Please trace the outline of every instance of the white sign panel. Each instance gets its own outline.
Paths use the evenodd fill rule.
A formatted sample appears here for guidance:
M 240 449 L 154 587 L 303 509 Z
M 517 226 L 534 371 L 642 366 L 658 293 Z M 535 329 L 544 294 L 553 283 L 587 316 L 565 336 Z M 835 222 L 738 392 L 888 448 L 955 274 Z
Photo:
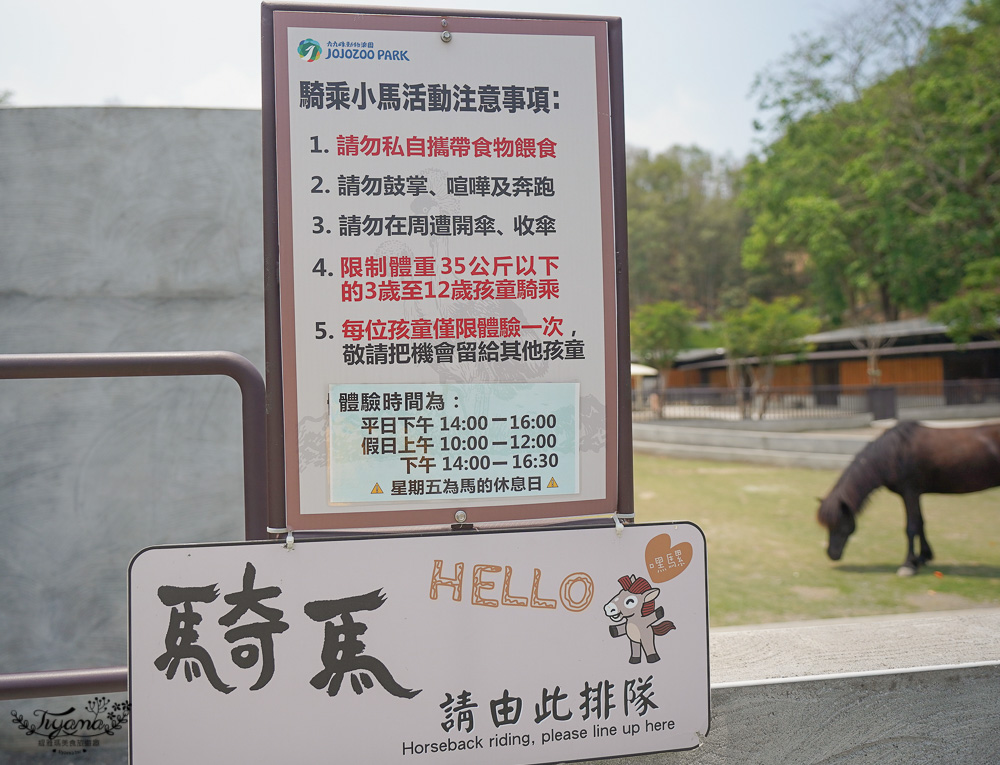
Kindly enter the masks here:
M 281 346 L 287 501 L 291 526 L 306 529 L 451 522 L 456 506 L 467 510 L 470 521 L 611 513 L 617 498 L 617 353 L 607 25 L 602 21 L 310 13 L 274 10 L 274 27 Z M 496 445 L 515 433 L 461 431 L 467 443 L 455 453 L 450 420 L 549 417 L 559 410 L 558 445 L 520 454 Z M 406 446 L 400 417 L 430 417 L 417 461 Z M 443 411 L 401 406 L 406 395 L 448 399 Z M 362 434 L 361 415 L 379 419 L 379 429 Z M 559 461 L 557 472 L 541 466 L 551 454 Z M 428 492 L 428 488 L 462 486 L 459 492 Z M 484 448 L 469 439 L 486 434 Z M 446 389 L 459 392 L 457 408 Z
M 300 542 L 291 551 L 279 543 L 150 548 L 135 557 L 129 571 L 129 631 L 130 753 L 133 763 L 330 761 L 376 763 L 538 763 L 597 758 L 695 747 L 709 728 L 708 628 L 705 547 L 700 529 L 687 523 L 626 527 L 620 535 L 611 528 L 478 533 Z
M 574 383 L 535 384 L 497 384 L 420 386 L 410 385 L 330 385 L 330 432 L 339 435 L 331 446 L 330 502 L 352 502 L 413 496 L 449 499 L 459 495 L 522 498 L 577 493 L 579 484 L 577 431 L 579 386 Z M 371 409 L 371 400 L 387 407 Z

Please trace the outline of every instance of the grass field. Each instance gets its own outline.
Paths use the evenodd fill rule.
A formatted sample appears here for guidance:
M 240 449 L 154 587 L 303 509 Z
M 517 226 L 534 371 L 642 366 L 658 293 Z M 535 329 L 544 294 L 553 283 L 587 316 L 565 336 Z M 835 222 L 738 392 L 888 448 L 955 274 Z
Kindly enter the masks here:
M 680 460 L 636 454 L 634 460 L 636 510 L 638 522 L 687 520 L 699 525 L 707 538 L 711 625 L 718 626 L 991 606 L 1000 606 L 1000 489 L 968 495 L 924 495 L 925 527 L 936 558 L 915 577 L 898 577 L 895 572 L 905 555 L 904 511 L 899 497 L 882 488 L 871 497 L 841 561 L 834 563 L 825 556 L 826 531 L 814 520 L 819 498 L 828 492 L 839 472 L 742 464 Z

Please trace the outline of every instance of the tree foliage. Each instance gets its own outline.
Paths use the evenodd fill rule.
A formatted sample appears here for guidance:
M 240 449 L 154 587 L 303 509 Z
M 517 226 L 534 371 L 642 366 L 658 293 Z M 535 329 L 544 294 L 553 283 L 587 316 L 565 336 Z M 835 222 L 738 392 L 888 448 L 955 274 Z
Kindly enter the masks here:
M 785 297 L 766 303 L 753 297 L 744 308 L 727 312 L 721 323 L 722 337 L 727 356 L 733 359 L 757 358 L 761 364 L 775 364 L 779 356 L 804 353 L 809 347 L 803 338 L 819 330 L 819 320 L 808 312 L 801 309 L 801 300 L 795 297 Z
M 662 373 L 668 373 L 679 351 L 688 347 L 692 337 L 695 312 L 674 301 L 661 301 L 656 303 L 642 305 L 636 310 L 630 323 L 631 339 L 631 349 L 642 362 L 655 368 Z
M 962 287 L 959 293 L 932 311 L 932 318 L 947 325 L 949 335 L 957 344 L 967 344 L 974 336 L 983 335 L 995 339 L 1000 338 L 1000 256 L 971 263 L 962 281 Z
M 893 320 L 904 311 L 921 312 L 956 293 L 967 267 L 1000 251 L 1000 0 L 973 0 L 956 23 L 939 26 L 955 6 L 955 0 L 886 0 L 872 4 L 866 14 L 851 17 L 827 37 L 800 40 L 796 51 L 758 79 L 763 106 L 775 115 L 770 127 L 780 136 L 747 165 L 741 201 L 754 218 L 742 252 L 751 293 L 767 297 L 810 289 L 818 308 L 832 320 L 853 319 L 869 305 L 877 306 L 880 319 Z
M 914 69 L 925 54 L 930 32 L 953 19 L 963 0 L 872 0 L 856 12 L 840 15 L 821 34 L 796 36 L 792 50 L 756 76 L 752 90 L 759 96 L 759 106 L 764 113 L 773 115 L 770 126 L 758 125 L 759 129 L 770 128 L 773 139 L 780 138 L 787 127 L 810 115 L 828 111 L 836 105 L 860 100 L 867 89 L 901 70 Z
M 745 215 L 735 202 L 739 172 L 732 164 L 696 147 L 674 147 L 666 152 L 652 156 L 645 150 L 629 151 L 627 175 L 630 281 L 631 303 L 639 306 L 666 300 L 681 302 L 707 316 L 714 316 L 718 310 L 720 293 L 740 281 L 740 246 L 746 227 Z
M 736 375 L 756 390 L 766 390 L 773 372 L 772 355 L 761 346 L 767 327 L 784 327 L 796 339 L 816 330 L 816 319 L 804 318 L 792 296 L 799 296 L 830 324 L 873 325 L 940 306 L 933 316 L 948 323 L 954 338 L 963 343 L 975 335 L 1000 336 L 1000 107 L 1000 0 L 873 0 L 859 12 L 842 18 L 820 36 L 799 38 L 793 51 L 757 78 L 757 92 L 768 119 L 760 128 L 768 143 L 740 169 L 695 147 L 676 147 L 660 155 L 631 150 L 628 159 L 630 282 L 633 305 L 641 307 L 667 301 L 695 310 L 703 318 L 725 317 L 720 327 Z M 872 337 L 865 347 L 873 376 L 885 338 Z M 644 326 L 650 312 L 633 325 L 636 348 L 655 334 Z M 655 342 L 664 353 L 679 347 L 678 339 L 661 335 Z M 663 367 L 653 357 L 652 345 L 641 352 L 647 362 Z M 760 356 L 757 369 L 734 360 Z
M 755 408 L 753 415 L 762 418 L 769 400 L 776 366 L 783 361 L 782 356 L 798 358 L 811 349 L 805 338 L 819 329 L 819 320 L 809 313 L 800 309 L 801 301 L 796 297 L 783 297 L 767 303 L 753 297 L 745 307 L 728 311 L 721 322 L 720 330 L 729 363 L 731 384 L 741 388 L 748 384 L 750 397 L 740 400 L 742 416 L 748 416 L 751 403 Z

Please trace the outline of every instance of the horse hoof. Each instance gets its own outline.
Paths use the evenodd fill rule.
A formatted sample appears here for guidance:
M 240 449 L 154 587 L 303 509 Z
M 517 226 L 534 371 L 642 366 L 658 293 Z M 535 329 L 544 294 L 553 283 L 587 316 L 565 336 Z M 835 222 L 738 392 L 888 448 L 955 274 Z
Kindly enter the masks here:
M 917 568 L 907 565 L 903 565 L 897 569 L 897 576 L 906 577 L 914 576 L 917 572 Z
M 659 661 L 660 657 L 656 654 L 647 654 L 647 662 L 650 663 L 654 663 Z
M 629 662 L 631 664 L 637 664 L 641 662 L 641 659 L 638 657 L 630 657 Z

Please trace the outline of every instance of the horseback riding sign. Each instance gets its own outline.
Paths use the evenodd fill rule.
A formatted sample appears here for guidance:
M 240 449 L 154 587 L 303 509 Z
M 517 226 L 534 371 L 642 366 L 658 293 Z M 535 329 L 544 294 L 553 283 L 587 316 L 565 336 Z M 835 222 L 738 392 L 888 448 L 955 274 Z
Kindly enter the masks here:
M 707 585 L 704 536 L 692 523 L 672 523 L 624 527 L 475 532 L 321 540 L 150 548 L 138 554 L 129 569 L 129 625 L 130 761 L 144 763 L 314 761 L 320 751 L 336 761 L 384 764 L 474 762 L 490 765 L 560 762 L 694 748 L 709 728 Z
M 471 523 L 632 513 L 628 357 L 620 18 L 448 13 L 263 3 L 266 314 L 271 483 L 282 483 L 289 527 L 307 530 L 453 524 L 459 511 Z

